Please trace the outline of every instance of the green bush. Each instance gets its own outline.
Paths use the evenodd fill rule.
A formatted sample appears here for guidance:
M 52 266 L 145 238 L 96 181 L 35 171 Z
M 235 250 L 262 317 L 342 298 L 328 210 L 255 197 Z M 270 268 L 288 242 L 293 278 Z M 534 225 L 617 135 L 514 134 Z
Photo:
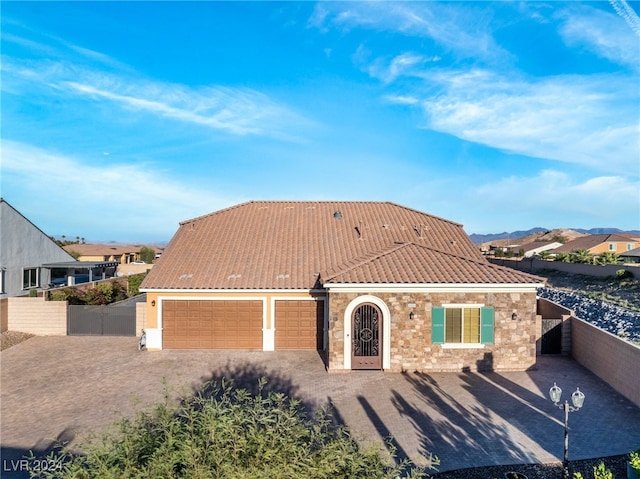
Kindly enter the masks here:
M 146 276 L 146 273 L 142 273 L 140 274 L 132 275 L 128 277 L 128 288 L 130 296 L 135 296 L 140 294 L 140 285 Z
M 341 478 L 396 478 L 410 467 L 406 460 L 397 465 L 390 465 L 377 448 L 362 449 L 350 435 L 347 427 L 335 427 L 325 410 L 308 419 L 299 401 L 277 392 L 262 393 L 266 380 L 261 379 L 258 393 L 254 395 L 245 389 L 237 389 L 224 381 L 208 383 L 203 390 L 212 394 L 197 393 L 173 409 L 163 402 L 147 412 L 140 412 L 134 420 L 123 419 L 119 422 L 117 431 L 103 437 L 102 441 L 89 446 L 84 455 L 73 456 L 68 451 L 55 451 L 49 457 L 51 463 L 62 464 L 62 471 L 43 471 L 39 477 L 67 479 L 112 478 L 186 478 L 193 479 L 216 478 L 330 479 Z M 408 477 L 427 477 L 423 469 L 414 468 Z
M 593 468 L 594 474 L 594 479 L 614 479 L 613 474 L 610 469 L 606 468 L 604 462 L 600 462 L 598 465 Z
M 50 301 L 67 301 L 71 305 L 79 305 L 86 304 L 84 298 L 84 294 L 79 291 L 76 287 L 64 287 L 66 288 L 55 290 L 50 293 Z
M 629 456 L 629 462 L 634 471 L 640 474 L 640 449 L 631 452 Z

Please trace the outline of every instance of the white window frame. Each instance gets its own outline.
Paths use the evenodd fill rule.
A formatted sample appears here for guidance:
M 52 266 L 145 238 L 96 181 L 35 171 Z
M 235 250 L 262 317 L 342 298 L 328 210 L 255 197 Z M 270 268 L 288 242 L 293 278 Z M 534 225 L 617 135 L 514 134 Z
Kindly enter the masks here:
M 38 267 L 33 267 L 29 268 L 22 268 L 22 290 L 28 290 L 39 287 L 40 272 Z M 25 273 L 29 272 L 29 285 L 25 284 Z
M 617 244 L 615 243 L 609 243 L 609 251 L 616 251 L 617 249 Z
M 444 337 L 445 342 L 442 344 L 442 348 L 449 349 L 484 348 L 484 344 L 479 342 L 475 343 L 462 341 L 458 343 L 454 342 L 447 342 L 446 332 L 447 326 L 447 309 L 461 309 L 461 329 L 462 339 L 464 339 L 464 309 L 478 309 L 478 323 L 479 332 L 482 326 L 481 310 L 486 304 L 445 304 L 441 306 L 445 309 L 445 321 L 444 326 L 445 330 Z

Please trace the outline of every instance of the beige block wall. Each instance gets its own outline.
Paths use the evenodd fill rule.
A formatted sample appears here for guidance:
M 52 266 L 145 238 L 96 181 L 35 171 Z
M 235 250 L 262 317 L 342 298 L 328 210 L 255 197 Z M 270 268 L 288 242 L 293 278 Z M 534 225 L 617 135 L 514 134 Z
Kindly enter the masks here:
M 31 298 L 24 298 L 8 298 L 8 329 L 12 331 L 17 331 L 39 335 L 63 336 L 67 334 L 67 301 L 44 301 L 43 297 Z
M 136 336 L 140 336 L 142 329 L 145 329 L 147 326 L 147 303 L 136 303 Z
M 571 321 L 572 351 L 573 358 L 624 396 L 640 407 L 640 382 L 637 375 L 640 370 L 640 347 L 622 339 L 608 332 L 594 326 L 583 320 L 573 317 Z
M 8 330 L 8 298 L 0 299 L 0 332 L 4 332 Z
M 538 335 L 536 317 L 536 293 L 525 293 L 370 293 L 386 302 L 391 314 L 391 334 L 390 341 L 391 371 L 433 371 L 526 370 L 536 366 L 536 340 Z M 431 344 L 431 308 L 447 304 L 482 304 L 495 308 L 495 343 L 482 348 L 448 349 L 439 344 Z M 333 293 L 329 294 L 329 344 L 328 357 L 330 370 L 342 370 L 344 362 L 344 313 L 349 303 L 361 294 L 355 293 Z M 514 321 L 511 316 L 514 311 L 518 313 L 518 319 Z M 408 317 L 412 309 L 416 315 L 413 320 Z

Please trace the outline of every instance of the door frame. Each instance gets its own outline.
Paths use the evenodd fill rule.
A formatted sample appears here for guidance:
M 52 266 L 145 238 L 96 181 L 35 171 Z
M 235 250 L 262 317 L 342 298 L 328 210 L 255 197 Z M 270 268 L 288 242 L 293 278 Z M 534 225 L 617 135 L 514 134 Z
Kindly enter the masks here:
M 352 369 L 351 361 L 352 351 L 352 315 L 357 308 L 364 303 L 371 303 L 378 307 L 382 314 L 382 370 L 390 369 L 390 352 L 391 314 L 389 308 L 383 300 L 373 295 L 363 295 L 355 298 L 348 304 L 345 310 L 344 315 L 344 369 L 348 370 Z

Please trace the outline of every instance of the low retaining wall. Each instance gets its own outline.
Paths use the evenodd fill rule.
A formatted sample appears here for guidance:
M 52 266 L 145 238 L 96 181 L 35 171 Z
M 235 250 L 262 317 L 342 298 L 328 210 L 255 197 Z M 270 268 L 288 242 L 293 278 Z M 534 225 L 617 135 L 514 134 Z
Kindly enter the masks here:
M 7 315 L 8 321 L 8 329 L 12 331 L 17 331 L 36 335 L 63 336 L 67 335 L 67 301 L 45 301 L 43 297 L 16 297 L 14 298 L 8 298 Z
M 566 263 L 557 261 L 549 261 L 529 258 L 519 259 L 497 258 L 487 258 L 491 263 L 507 267 L 534 274 L 539 270 L 554 270 L 574 274 L 602 277 L 616 276 L 616 272 L 621 269 L 628 271 L 636 278 L 640 278 L 640 265 L 635 264 L 615 265 L 597 265 Z
M 637 376 L 640 369 L 640 347 L 633 344 L 578 318 L 571 317 L 572 355 L 574 359 L 635 404 L 640 408 L 640 382 Z

